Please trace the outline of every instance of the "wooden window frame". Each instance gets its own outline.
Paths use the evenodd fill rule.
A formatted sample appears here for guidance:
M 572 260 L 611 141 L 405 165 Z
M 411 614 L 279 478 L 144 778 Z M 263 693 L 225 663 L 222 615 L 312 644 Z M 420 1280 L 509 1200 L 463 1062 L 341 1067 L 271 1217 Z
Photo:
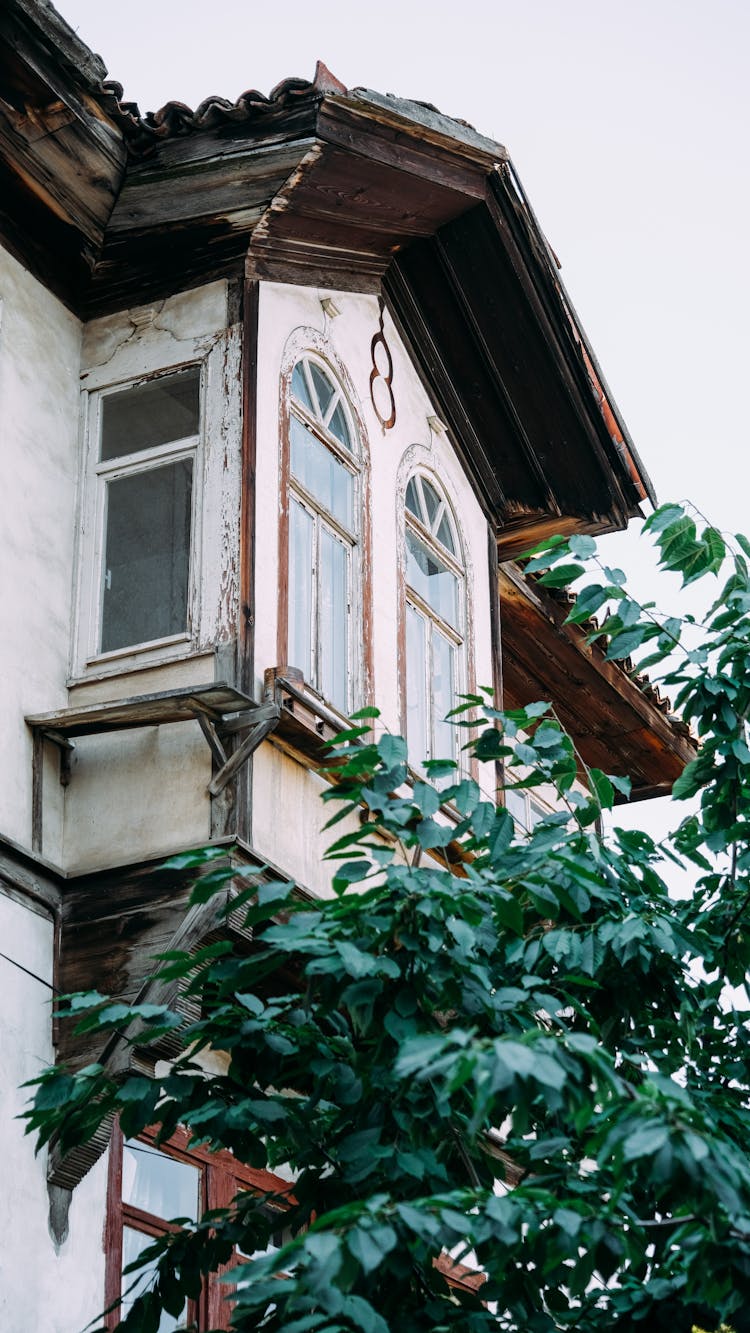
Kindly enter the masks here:
M 436 628 L 455 649 L 457 666 L 454 692 L 455 698 L 472 688 L 471 675 L 469 593 L 465 546 L 455 514 L 441 481 L 424 467 L 417 466 L 410 469 L 405 478 L 403 507 L 401 515 L 402 566 L 400 582 L 402 590 L 402 609 L 400 630 L 401 688 L 401 709 L 403 734 L 409 744 L 407 717 L 407 683 L 408 661 L 407 614 L 409 607 L 427 622 L 425 671 L 426 731 L 429 737 L 430 759 L 435 745 L 435 706 L 430 685 L 433 635 Z M 453 626 L 441 617 L 407 581 L 406 535 L 408 530 L 441 561 L 458 581 L 458 626 Z M 423 479 L 436 491 L 444 507 L 438 513 L 438 521 L 445 511 L 459 555 L 449 551 L 407 506 L 406 495 L 409 482 L 416 478 Z M 409 759 L 410 766 L 418 772 L 425 757 L 412 755 Z M 454 756 L 460 769 L 467 766 L 462 762 L 457 736 Z M 432 527 L 440 526 L 437 519 Z
M 190 1148 L 190 1132 L 179 1126 L 167 1143 L 156 1145 L 156 1130 L 147 1129 L 137 1138 L 157 1151 L 200 1170 L 199 1217 L 204 1211 L 228 1206 L 241 1189 L 278 1196 L 280 1209 L 293 1201 L 293 1184 L 272 1172 L 248 1167 L 239 1163 L 228 1150 L 211 1151 L 204 1147 Z M 120 1316 L 118 1308 L 110 1309 L 121 1297 L 122 1280 L 123 1228 L 128 1225 L 148 1236 L 156 1237 L 178 1229 L 168 1221 L 124 1203 L 122 1199 L 122 1176 L 124 1137 L 118 1124 L 114 1126 L 110 1143 L 105 1234 L 105 1327 L 109 1333 L 117 1328 Z M 232 1287 L 218 1280 L 238 1262 L 233 1259 L 205 1281 L 199 1300 L 188 1302 L 188 1320 L 196 1321 L 199 1329 L 230 1329 L 231 1308 L 228 1302 Z
M 280 378 L 280 465 L 279 584 L 277 635 L 277 658 L 280 674 L 290 667 L 303 671 L 305 692 L 343 717 L 373 700 L 373 680 L 370 483 L 370 457 L 366 431 L 349 376 L 322 336 L 312 329 L 302 329 L 292 335 L 284 355 Z M 316 534 L 321 525 L 329 529 L 336 538 L 347 543 L 350 586 L 350 606 L 347 643 L 347 709 L 322 695 L 315 681 L 308 679 L 306 664 L 289 663 L 289 626 L 291 602 L 289 582 L 290 510 L 292 498 L 316 520 Z M 348 530 L 291 474 L 291 421 L 294 416 L 354 475 L 355 492 L 352 533 Z M 318 365 L 340 393 L 352 438 L 351 452 L 326 430 L 292 394 L 292 375 L 298 363 L 306 360 Z
M 109 383 L 84 392 L 81 527 L 78 556 L 79 587 L 74 666 L 84 672 L 129 665 L 131 660 L 144 665 L 184 656 L 194 649 L 199 637 L 206 424 L 207 359 L 195 358 L 160 367 L 149 373 Z M 124 645 L 109 651 L 100 650 L 105 551 L 107 536 L 106 494 L 108 482 L 148 472 L 188 458 L 192 462 L 190 548 L 186 626 L 183 632 L 144 642 Z M 100 460 L 102 405 L 106 398 L 183 371 L 199 369 L 199 427 L 196 434 L 116 458 Z

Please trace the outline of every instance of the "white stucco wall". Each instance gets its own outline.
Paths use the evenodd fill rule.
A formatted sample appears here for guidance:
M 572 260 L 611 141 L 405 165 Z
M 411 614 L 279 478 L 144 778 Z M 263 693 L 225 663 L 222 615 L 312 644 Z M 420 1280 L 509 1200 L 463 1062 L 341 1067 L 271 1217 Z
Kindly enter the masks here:
M 78 1186 L 71 1200 L 68 1238 L 56 1248 L 48 1228 L 49 1205 L 44 1152 L 35 1158 L 33 1137 L 24 1135 L 23 1122 L 16 1118 L 26 1106 L 31 1091 L 20 1086 L 53 1060 L 50 1014 L 51 991 L 43 983 L 52 981 L 53 929 L 51 921 L 4 895 L 0 884 L 0 937 L 3 953 L 36 975 L 31 976 L 0 956 L 0 984 L 4 1001 L 0 1010 L 0 1051 L 3 1057 L 0 1084 L 0 1160 L 4 1163 L 0 1196 L 0 1327 L 8 1333 L 78 1333 L 102 1310 L 104 1299 L 104 1261 L 103 1232 L 105 1216 L 107 1166 L 106 1154 Z
M 279 558 L 278 535 L 280 489 L 279 382 L 289 341 L 301 351 L 306 345 L 306 330 L 314 330 L 316 348 L 345 369 L 355 396 L 354 407 L 364 423 L 370 453 L 374 675 L 374 703 L 381 711 L 381 726 L 395 732 L 403 731 L 399 699 L 398 634 L 400 589 L 398 559 L 406 478 L 412 468 L 423 467 L 437 475 L 453 507 L 464 549 L 470 612 L 467 627 L 473 653 L 475 684 L 492 685 L 492 669 L 487 527 L 481 508 L 446 435 L 428 424 L 436 412 L 387 313 L 384 328 L 392 358 L 396 424 L 388 431 L 381 426 L 370 399 L 371 341 L 379 326 L 379 303 L 374 296 L 265 283 L 261 285 L 257 409 L 255 648 L 256 690 L 262 691 L 264 669 L 277 664 Z M 317 832 L 327 816 L 318 796 L 320 782 L 267 742 L 253 761 L 253 842 L 257 850 L 317 892 L 325 892 L 330 876 L 320 864 L 320 852 L 332 838 Z M 320 298 L 331 297 L 339 313 L 334 319 L 326 315 Z
M 31 839 L 31 739 L 23 715 L 65 706 L 71 620 L 77 477 L 78 383 L 81 337 L 81 323 L 10 255 L 0 249 L 0 447 L 5 464 L 0 492 L 0 532 L 2 536 L 0 592 L 3 698 L 0 713 L 0 744 L 5 772 L 13 777 L 0 785 L 0 833 L 28 847 Z M 53 759 L 48 772 L 50 852 L 59 844 L 62 789 L 55 783 Z

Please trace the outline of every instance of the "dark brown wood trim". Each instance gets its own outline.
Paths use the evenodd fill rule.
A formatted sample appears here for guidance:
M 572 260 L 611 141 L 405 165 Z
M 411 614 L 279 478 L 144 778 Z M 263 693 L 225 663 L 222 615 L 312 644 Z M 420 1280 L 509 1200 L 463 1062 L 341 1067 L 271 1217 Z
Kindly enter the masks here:
M 105 1291 L 106 1327 L 108 1331 L 116 1329 L 119 1319 L 117 1310 L 108 1311 L 118 1301 L 121 1292 L 122 1254 L 122 1219 L 121 1215 L 123 1136 L 119 1126 L 114 1125 L 110 1138 L 104 1239 L 105 1261 Z
M 502 709 L 504 705 L 502 649 L 502 617 L 498 576 L 498 560 L 497 535 L 493 525 L 488 523 L 487 528 L 488 551 L 489 589 L 493 700 L 495 709 Z M 504 784 L 504 766 L 502 760 L 495 760 L 496 789 L 499 798 Z
M 241 487 L 240 551 L 239 685 L 241 689 L 250 692 L 254 681 L 255 569 L 257 423 L 257 379 L 259 308 L 260 294 L 258 281 L 249 280 L 245 282 L 244 295 L 242 341 L 242 464 Z
M 35 731 L 33 735 L 32 752 L 32 851 L 42 855 L 43 847 L 43 780 L 44 758 L 44 738 L 40 732 Z
M 236 675 L 242 690 L 252 692 L 255 676 L 256 554 L 256 528 L 257 402 L 258 341 L 260 290 L 258 281 L 245 279 L 243 287 L 241 385 L 242 411 L 240 523 L 239 554 L 239 623 L 237 629 L 237 652 Z M 242 766 L 235 779 L 233 823 L 238 836 L 249 839 L 251 829 L 253 768 L 252 762 Z

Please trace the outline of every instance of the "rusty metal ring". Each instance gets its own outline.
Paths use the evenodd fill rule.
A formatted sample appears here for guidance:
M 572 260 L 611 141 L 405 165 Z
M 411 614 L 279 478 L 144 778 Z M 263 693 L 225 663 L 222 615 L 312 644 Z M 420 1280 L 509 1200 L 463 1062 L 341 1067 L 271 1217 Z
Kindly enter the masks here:
M 390 430 L 396 423 L 396 405 L 392 387 L 393 377 L 393 360 L 384 332 L 384 302 L 381 296 L 379 303 L 379 328 L 371 340 L 371 356 L 372 368 L 369 379 L 370 399 L 377 418 L 384 430 Z M 376 401 L 375 392 L 375 384 L 380 378 L 385 385 L 388 396 L 390 411 L 388 415 L 384 415 Z M 383 348 L 387 363 L 387 369 L 384 375 L 377 363 L 377 350 L 379 346 Z

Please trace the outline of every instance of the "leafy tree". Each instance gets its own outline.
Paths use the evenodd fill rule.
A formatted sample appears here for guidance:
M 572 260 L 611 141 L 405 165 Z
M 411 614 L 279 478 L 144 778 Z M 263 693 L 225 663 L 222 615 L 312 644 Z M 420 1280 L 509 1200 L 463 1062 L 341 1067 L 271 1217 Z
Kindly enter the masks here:
M 548 586 L 584 585 L 568 619 L 588 625 L 615 661 L 642 649 L 700 738 L 700 752 L 675 785 L 674 800 L 695 799 L 673 834 L 657 845 L 646 833 L 611 827 L 615 790 L 628 784 L 592 769 L 585 794 L 576 783 L 582 762 L 546 702 L 515 712 L 496 712 L 481 696 L 464 702 L 481 720 L 471 745 L 490 787 L 499 762 L 507 788 L 553 783 L 563 807 L 526 833 L 469 778 L 433 762 L 428 779 L 407 784 L 406 744 L 391 734 L 372 741 L 368 713 L 334 750 L 338 777 L 324 795 L 337 809 L 329 823 L 360 813 L 360 825 L 333 843 L 333 896 L 312 906 L 289 883 L 249 880 L 241 893 L 256 943 L 244 956 L 227 945 L 165 960 L 162 975 L 183 980 L 202 1005 L 201 1019 L 180 1028 L 181 1016 L 137 1005 L 126 1011 L 96 993 L 66 1000 L 64 1011 L 103 1032 L 126 1024 L 142 1046 L 172 1026 L 183 1047 L 167 1077 L 111 1079 L 96 1065 L 74 1074 L 57 1067 L 41 1075 L 27 1128 L 67 1149 L 115 1110 L 129 1136 L 154 1123 L 165 1140 L 179 1124 L 252 1166 L 290 1164 L 295 1177 L 288 1244 L 235 1270 L 234 1328 L 272 1333 L 465 1333 L 716 1328 L 750 1329 L 749 1014 L 744 986 L 750 960 L 750 748 L 750 579 L 745 538 L 728 550 L 719 532 L 666 505 L 647 520 L 663 567 L 682 575 L 683 586 L 713 574 L 724 580 L 705 617 L 664 617 L 628 596 L 621 573 L 601 565 L 591 538 L 556 539 L 534 553 L 526 568 Z M 153 1292 L 137 1301 L 122 1326 L 131 1333 L 154 1333 L 162 1306 L 176 1315 L 201 1278 L 233 1254 L 263 1249 L 274 1226 L 261 1200 L 245 1193 L 228 1209 L 164 1237 L 147 1252 L 160 1258 Z M 211 849 L 171 863 L 198 867 L 194 896 L 204 901 L 237 873 Z M 694 891 L 688 899 L 671 897 L 663 875 L 670 860 L 693 868 Z M 465 1259 L 485 1276 L 475 1292 L 450 1286 L 445 1270 Z M 226 1074 L 204 1074 L 199 1053 L 206 1048 L 227 1053 Z

